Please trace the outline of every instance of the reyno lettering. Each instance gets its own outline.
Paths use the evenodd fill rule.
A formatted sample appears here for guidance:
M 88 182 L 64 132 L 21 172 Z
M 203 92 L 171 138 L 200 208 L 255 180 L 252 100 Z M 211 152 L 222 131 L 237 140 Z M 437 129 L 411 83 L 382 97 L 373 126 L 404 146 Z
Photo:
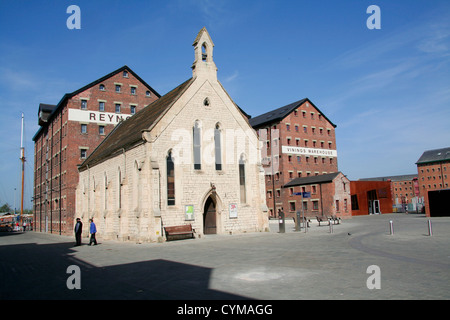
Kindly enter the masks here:
M 102 113 L 98 113 L 90 112 L 89 115 L 89 121 L 91 121 L 98 122 L 96 121 L 103 122 L 108 121 L 111 123 L 115 120 L 116 123 L 120 122 L 120 121 L 128 119 L 130 116 L 131 115 L 126 115 L 125 117 L 122 115 L 108 114 Z

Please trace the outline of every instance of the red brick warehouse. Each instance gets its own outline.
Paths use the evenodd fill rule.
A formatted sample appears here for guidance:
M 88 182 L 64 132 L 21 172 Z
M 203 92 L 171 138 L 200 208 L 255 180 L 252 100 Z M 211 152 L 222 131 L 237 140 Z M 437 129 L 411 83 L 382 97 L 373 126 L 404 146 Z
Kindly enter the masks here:
M 428 217 L 443 216 L 450 216 L 449 200 L 450 198 L 450 190 L 449 186 L 450 182 L 450 147 L 428 150 L 423 153 L 416 163 L 418 172 L 419 180 L 418 178 L 420 195 L 423 197 L 425 205 L 425 212 Z
M 39 129 L 33 138 L 35 144 L 34 157 L 34 227 L 36 231 L 64 234 L 72 234 L 75 216 L 75 192 L 78 182 L 78 167 L 87 156 L 98 146 L 120 121 L 138 112 L 161 96 L 126 65 L 118 69 L 71 93 L 65 94 L 58 105 L 40 104 L 38 113 Z
M 265 146 L 262 156 L 263 165 L 266 169 L 265 175 L 266 189 L 266 199 L 271 217 L 276 217 L 278 212 L 282 207 L 286 217 L 294 217 L 296 210 L 300 207 L 301 197 L 290 194 L 291 189 L 282 187 L 296 178 L 314 176 L 338 172 L 335 130 L 336 125 L 329 120 L 320 109 L 307 98 L 301 100 L 263 114 L 250 119 L 251 125 L 258 133 Z M 319 185 L 312 185 L 311 189 Z

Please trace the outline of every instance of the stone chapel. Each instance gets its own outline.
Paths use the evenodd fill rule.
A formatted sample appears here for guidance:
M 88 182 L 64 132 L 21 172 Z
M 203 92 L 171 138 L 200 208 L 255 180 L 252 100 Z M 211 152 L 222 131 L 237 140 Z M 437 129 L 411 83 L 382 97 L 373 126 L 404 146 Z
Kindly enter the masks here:
M 202 28 L 193 42 L 195 56 L 191 78 L 117 126 L 79 167 L 79 181 L 76 194 L 76 217 L 80 217 L 87 227 L 90 217 L 96 222 L 98 238 L 142 242 L 165 241 L 164 227 L 185 225 L 190 224 L 194 230 L 196 239 L 211 234 L 233 234 L 268 231 L 268 215 L 265 197 L 264 173 L 260 158 L 261 153 L 257 135 L 250 125 L 246 114 L 234 103 L 217 78 L 217 69 L 213 57 L 214 44 L 207 30 Z

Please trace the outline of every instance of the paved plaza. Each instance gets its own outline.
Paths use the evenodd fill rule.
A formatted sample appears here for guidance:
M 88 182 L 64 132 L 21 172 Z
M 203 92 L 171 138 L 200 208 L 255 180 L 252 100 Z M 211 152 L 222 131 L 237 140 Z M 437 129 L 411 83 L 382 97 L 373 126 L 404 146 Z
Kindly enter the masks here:
M 17 233 L 0 232 L 0 274 L 1 278 L 0 299 L 180 299 L 185 300 L 210 299 L 247 299 L 282 300 L 313 299 L 354 299 L 358 300 L 387 299 L 450 299 L 450 218 L 431 218 L 433 235 L 428 236 L 427 219 L 424 215 L 387 214 L 370 216 L 354 217 L 330 228 L 313 223 L 307 232 L 294 230 L 293 221 L 286 222 L 286 233 L 278 233 L 278 221 L 274 220 L 270 222 L 271 232 L 236 235 L 213 235 L 202 238 L 159 243 L 138 244 L 108 241 L 99 241 L 99 245 L 89 247 L 87 238 L 83 238 L 84 246 L 74 247 L 74 238 L 35 232 Z M 79 266 L 79 289 L 68 289 L 67 284 L 73 273 L 67 273 L 69 266 Z M 379 288 L 368 289 L 368 284 L 378 283 Z M 394 234 L 390 234 L 389 221 L 393 224 Z

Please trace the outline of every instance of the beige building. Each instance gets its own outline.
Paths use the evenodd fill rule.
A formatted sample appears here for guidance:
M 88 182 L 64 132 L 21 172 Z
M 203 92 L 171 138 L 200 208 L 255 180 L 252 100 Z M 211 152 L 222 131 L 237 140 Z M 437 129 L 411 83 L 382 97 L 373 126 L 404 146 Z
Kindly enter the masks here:
M 115 129 L 91 154 L 79 168 L 80 176 L 77 192 L 77 215 L 85 224 L 87 233 L 88 220 L 92 217 L 96 223 L 99 238 L 138 241 L 159 241 L 165 238 L 164 227 L 191 224 L 197 238 L 207 234 L 229 234 L 268 231 L 268 213 L 265 201 L 264 172 L 261 166 L 259 143 L 256 133 L 249 124 L 247 116 L 233 101 L 217 79 L 217 69 L 213 59 L 213 43 L 207 31 L 204 27 L 194 40 L 195 60 L 192 66 L 194 76 L 130 118 L 117 125 Z

